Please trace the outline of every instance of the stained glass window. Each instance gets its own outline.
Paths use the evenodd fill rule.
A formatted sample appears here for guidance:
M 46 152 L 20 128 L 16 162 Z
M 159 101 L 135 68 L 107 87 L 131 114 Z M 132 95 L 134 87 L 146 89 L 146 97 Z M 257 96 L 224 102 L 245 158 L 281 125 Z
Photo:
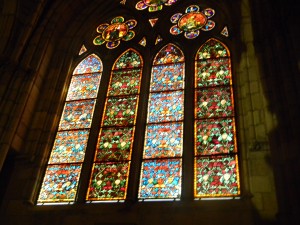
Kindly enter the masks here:
M 84 159 L 91 126 L 96 99 L 101 78 L 102 68 L 102 63 L 99 57 L 94 54 L 91 54 L 80 62 L 75 69 L 72 76 L 63 112 L 60 121 L 58 130 L 51 153 L 38 199 L 38 203 L 57 202 L 74 202 L 76 195 L 82 166 Z
M 234 106 L 232 86 L 230 52 L 224 44 L 215 39 L 210 39 L 200 47 L 196 55 L 195 82 L 195 145 L 194 152 L 195 156 L 194 163 L 194 194 L 195 198 L 208 197 L 238 196 L 240 192 L 238 162 L 236 140 L 236 134 L 234 114 Z
M 124 200 L 126 197 L 128 182 L 128 178 L 131 161 L 132 148 L 133 144 L 137 111 L 142 73 L 142 66 L 143 64 L 141 56 L 133 49 L 129 49 L 120 56 L 116 61 L 113 67 L 111 74 L 102 121 L 96 149 L 96 152 L 87 195 L 87 200 L 93 201 L 116 200 Z
M 55 137 L 38 198 L 38 204 L 51 203 L 68 203 L 76 201 L 97 202 L 124 202 L 127 196 L 136 196 L 139 201 L 156 200 L 175 200 L 192 195 L 192 188 L 181 189 L 183 182 L 191 182 L 184 187 L 191 187 L 194 182 L 194 198 L 231 197 L 238 196 L 240 192 L 235 110 L 232 82 L 231 60 L 228 48 L 221 42 L 213 37 L 200 46 L 201 40 L 211 33 L 228 38 L 228 27 L 220 22 L 214 22 L 218 14 L 214 9 L 198 5 L 187 5 L 183 8 L 176 5 L 177 0 L 138 0 L 130 6 L 135 7 L 136 13 L 143 14 L 144 21 L 120 16 L 113 17 L 106 21 L 100 21 L 92 40 L 86 41 L 88 49 L 83 45 L 78 56 L 82 58 L 72 74 Z M 110 67 L 102 74 L 103 67 L 100 58 L 94 54 L 87 55 L 90 50 L 95 48 Z M 178 11 L 168 12 L 171 20 L 162 20 L 161 12 L 177 7 Z M 167 41 L 176 38 L 178 46 Z M 128 49 L 121 54 L 119 52 L 122 45 Z M 143 34 L 144 26 L 152 31 Z M 186 63 L 188 68 L 193 70 L 185 74 Z M 144 68 L 142 53 L 145 58 L 145 65 L 150 68 Z M 141 54 L 130 46 L 141 49 Z M 128 5 L 125 0 L 121 0 L 120 4 Z M 183 55 L 195 55 L 195 59 Z M 129 177 L 130 172 L 138 176 Z M 190 177 L 183 179 L 183 173 Z M 214 28 L 222 28 L 215 33 Z M 182 51 L 179 46 L 186 46 Z M 162 26 L 169 24 L 168 28 Z M 192 169 L 194 173 L 188 174 Z
M 180 198 L 181 194 L 182 170 L 182 155 L 183 133 L 183 121 L 184 117 L 183 113 L 184 107 L 184 56 L 181 50 L 176 46 L 172 44 L 168 44 L 162 48 L 156 56 L 153 62 L 150 85 L 150 92 L 148 104 L 148 113 L 145 136 L 145 139 L 138 197 L 141 199 L 161 199 Z

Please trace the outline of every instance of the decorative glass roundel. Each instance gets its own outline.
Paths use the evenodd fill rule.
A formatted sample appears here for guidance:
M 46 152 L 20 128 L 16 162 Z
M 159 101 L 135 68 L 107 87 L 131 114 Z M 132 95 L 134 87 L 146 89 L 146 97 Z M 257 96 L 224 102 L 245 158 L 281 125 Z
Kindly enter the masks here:
M 142 0 L 138 2 L 135 7 L 139 10 L 143 10 L 147 8 L 149 12 L 153 12 L 161 10 L 163 7 L 163 5 L 170 6 L 176 2 L 178 1 L 176 0 Z
M 198 37 L 200 33 L 200 30 L 207 31 L 208 31 L 212 30 L 215 26 L 215 21 L 209 19 L 214 16 L 215 12 L 216 11 L 210 8 L 207 8 L 201 11 L 200 12 L 200 7 L 196 5 L 192 5 L 188 7 L 187 7 L 184 14 L 182 13 L 177 13 L 173 15 L 170 19 L 170 20 L 174 25 L 170 29 L 170 33 L 173 35 L 178 35 L 183 32 L 184 32 L 184 36 L 188 39 L 192 39 Z
M 121 40 L 126 41 L 128 41 L 135 37 L 135 33 L 132 29 L 137 25 L 137 21 L 133 19 L 132 19 L 125 21 L 123 17 L 119 16 L 120 17 L 116 17 L 111 21 L 111 25 L 107 23 L 101 24 L 97 27 L 97 31 L 100 35 L 97 36 L 93 41 L 94 45 L 101 45 L 105 43 L 107 48 L 111 49 L 115 48 L 119 45 Z

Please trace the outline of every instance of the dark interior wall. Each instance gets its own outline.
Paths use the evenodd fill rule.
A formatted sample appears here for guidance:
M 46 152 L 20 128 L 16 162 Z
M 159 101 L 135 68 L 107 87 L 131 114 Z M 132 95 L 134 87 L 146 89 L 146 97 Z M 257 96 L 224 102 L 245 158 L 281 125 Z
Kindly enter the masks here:
M 300 103 L 299 99 L 300 95 L 299 90 L 299 41 L 300 35 L 299 28 L 299 2 L 291 0 L 283 2 L 278 0 L 274 1 L 257 1 L 253 0 L 251 3 L 251 10 L 253 17 L 253 23 L 255 50 L 260 60 L 259 66 L 265 92 L 269 102 L 269 109 L 277 117 L 278 123 L 277 128 L 269 133 L 269 137 L 271 145 L 272 159 L 272 164 L 274 169 L 277 194 L 279 205 L 279 217 L 283 224 L 298 224 L 299 220 L 297 215 L 299 211 L 299 198 L 296 194 L 300 187 L 300 181 L 299 176 L 294 176 L 300 172 L 299 159 L 299 154 L 297 141 L 299 132 L 298 128 L 300 124 L 299 113 Z
M 299 153 L 296 141 L 299 121 L 297 114 L 299 106 L 299 57 L 297 53 L 299 49 L 299 32 L 293 28 L 298 26 L 296 3 L 292 1 L 284 5 L 279 1 L 229 1 L 213 3 L 224 10 L 223 15 L 229 15 L 232 25 L 230 46 L 233 54 L 234 70 L 239 77 L 236 81 L 239 110 L 239 120 L 243 195 L 241 200 L 219 201 L 209 202 L 205 201 L 195 202 L 191 200 L 168 203 L 127 203 L 123 205 L 91 204 L 79 204 L 68 206 L 48 206 L 38 207 L 34 205 L 43 171 L 52 144 L 66 91 L 66 83 L 70 78 L 71 70 L 78 61 L 76 57 L 83 40 L 87 40 L 98 24 L 116 14 L 115 8 L 120 6 L 118 1 L 42 1 L 3 1 L 0 8 L 2 12 L 0 20 L 1 36 L 0 75 L 1 118 L 0 161 L 3 166 L 1 177 L 2 198 L 1 215 L 5 224 L 97 224 L 194 224 L 239 224 L 298 224 L 297 213 L 299 209 L 299 201 L 296 196 L 299 189 L 299 178 L 293 175 L 299 172 Z M 135 5 L 128 1 L 128 6 L 121 7 L 119 12 L 129 14 L 127 7 Z M 140 12 L 133 11 L 134 16 L 141 17 Z M 107 50 L 106 60 L 113 56 Z M 123 49 L 117 50 L 121 52 L 128 47 L 124 45 Z M 278 216 L 277 211 L 277 201 L 279 207 Z M 277 199 L 273 196 L 276 190 Z M 10 154 L 16 155 L 13 159 Z

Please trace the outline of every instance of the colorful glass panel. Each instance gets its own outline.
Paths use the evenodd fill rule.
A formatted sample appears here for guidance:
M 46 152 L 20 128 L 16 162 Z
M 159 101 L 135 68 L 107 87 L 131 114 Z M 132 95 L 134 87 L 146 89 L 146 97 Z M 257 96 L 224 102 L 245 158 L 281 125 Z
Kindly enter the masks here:
M 163 40 L 161 36 L 159 35 L 158 35 L 155 42 L 155 45 L 162 41 Z
M 144 47 L 146 46 L 147 42 L 146 38 L 144 37 L 140 40 L 139 44 Z
M 200 32 L 200 30 L 207 31 L 208 31 L 212 30 L 215 26 L 215 22 L 212 20 L 207 20 L 210 18 L 214 16 L 215 12 L 213 9 L 209 8 L 205 9 L 201 12 L 199 11 L 200 7 L 196 5 L 192 5 L 188 7 L 187 7 L 185 11 L 185 14 L 181 13 L 177 13 L 173 15 L 170 19 L 171 23 L 176 24 L 171 27 L 170 32 L 173 35 L 178 35 L 183 32 L 185 37 L 188 39 L 193 39 L 199 36 Z
M 92 54 L 88 56 L 78 64 L 73 73 L 74 74 L 95 73 L 93 72 L 97 73 L 101 72 L 103 68 L 102 63 L 99 57 L 94 54 Z
M 128 28 L 126 24 L 122 23 L 116 23 L 109 26 L 104 30 L 102 34 L 102 38 L 106 41 L 114 41 L 118 40 L 122 38 L 127 34 L 128 30 Z
M 137 107 L 137 103 L 138 97 L 136 96 L 128 96 L 126 97 L 112 97 L 108 98 L 106 103 L 106 107 L 103 119 L 103 126 L 122 126 L 133 125 L 135 122 L 135 115 Z
M 94 40 L 93 41 L 94 45 L 101 45 L 105 43 L 106 41 L 106 46 L 109 50 L 110 49 L 116 48 L 120 44 L 120 40 L 128 41 L 132 39 L 135 35 L 135 32 L 130 29 L 132 29 L 137 25 L 137 21 L 133 19 L 126 21 L 123 17 L 119 16 L 112 19 L 111 24 L 106 23 L 102 24 L 99 25 L 96 30 L 100 35 L 96 36 Z
M 239 184 L 238 163 L 235 128 L 234 111 L 234 106 L 231 75 L 231 65 L 229 57 L 229 52 L 225 45 L 215 39 L 211 39 L 204 43 L 196 54 L 195 83 L 195 141 L 195 160 L 194 197 L 208 197 L 235 196 L 240 194 Z M 214 14 L 214 12 L 207 10 L 205 14 Z
M 154 158 L 175 157 L 182 156 L 183 132 L 183 123 L 164 123 L 160 124 L 153 124 L 147 125 L 146 129 L 146 133 L 144 151 L 144 158 Z
M 79 52 L 79 55 L 81 55 L 87 51 L 86 47 L 83 45 L 82 46 Z
M 234 127 L 235 127 L 234 121 L 231 117 L 227 119 L 211 120 L 202 120 L 196 121 L 196 125 L 195 148 L 195 155 L 203 155 L 216 154 L 229 153 L 236 152 L 235 137 L 235 131 Z
M 200 29 L 204 31 L 209 31 L 213 29 L 215 26 L 216 25 L 214 21 L 212 20 L 207 20 L 207 23 Z
M 59 126 L 59 130 L 66 130 L 75 129 L 90 128 L 94 110 L 95 102 L 95 100 L 84 100 L 82 101 L 78 101 L 66 102 Z
M 150 91 L 159 91 L 172 90 L 183 89 L 184 85 L 184 78 L 183 80 L 184 74 L 184 64 L 180 63 L 181 64 L 173 64 L 165 65 L 153 66 L 150 87 Z
M 112 200 L 125 199 L 128 180 L 129 168 L 129 162 L 124 163 L 98 163 L 94 164 L 94 167 L 92 172 L 92 176 L 87 196 L 87 200 Z
M 139 10 L 143 10 L 147 8 L 149 12 L 155 12 L 163 9 L 163 5 L 170 6 L 174 4 L 178 0 L 142 0 L 138 2 L 137 2 L 135 6 L 136 9 Z
M 196 31 L 189 31 L 184 33 L 184 36 L 188 39 L 193 39 L 199 36 L 200 32 L 199 30 L 194 30 Z
M 203 13 L 199 12 L 192 12 L 187 14 L 186 14 L 181 17 L 178 22 L 178 26 L 181 30 L 186 31 L 192 31 L 197 30 L 204 26 L 206 23 L 207 19 L 205 15 Z
M 167 92 L 151 93 L 149 99 L 148 118 L 148 122 L 151 123 L 158 122 L 179 121 L 183 119 L 183 102 L 184 100 L 183 91 L 174 91 L 172 92 Z
M 171 44 L 169 44 L 162 48 L 155 58 L 153 63 L 154 65 L 161 64 L 173 63 L 182 62 L 184 61 L 184 57 L 182 51 L 178 48 L 175 46 Z
M 129 174 L 134 137 L 136 114 L 138 103 L 141 77 L 142 75 L 142 59 L 138 53 L 133 49 L 129 49 L 118 58 L 114 64 L 111 74 L 104 111 L 101 124 L 101 129 L 99 134 L 94 162 L 94 166 L 91 175 L 89 187 L 86 199 L 92 201 L 121 200 L 126 198 L 128 174 Z
M 197 90 L 196 93 L 195 100 L 196 98 L 196 114 L 197 118 L 201 118 L 222 117 L 233 116 L 233 102 L 231 92 L 231 88 L 229 87 L 220 87 L 216 88 L 210 88 L 201 90 Z
M 205 43 L 199 50 L 196 57 L 198 58 L 196 59 L 205 59 L 214 58 L 227 57 L 229 56 L 229 52 L 225 46 L 221 43 L 218 41 L 214 39 L 211 39 Z
M 202 11 L 208 19 L 209 18 L 210 18 L 214 16 L 215 14 L 215 10 L 211 8 L 206 8 L 206 9 Z
M 81 169 L 81 165 L 77 164 L 69 164 L 67 165 L 63 164 L 61 165 L 48 165 L 44 178 L 43 183 L 38 200 L 39 203 L 48 202 L 59 202 L 74 201 L 75 199 Z
M 231 71 L 230 60 L 227 58 L 221 58 L 217 59 L 209 59 L 204 61 L 200 61 L 196 63 L 196 86 L 199 87 L 217 86 L 220 85 L 230 85 L 231 79 Z
M 149 19 L 149 22 L 152 27 L 154 27 L 158 20 L 158 18 L 151 18 L 153 19 Z
M 97 73 L 92 73 L 94 74 L 77 75 L 72 77 L 67 96 L 67 101 L 91 98 L 96 98 L 97 96 L 99 84 L 100 84 L 101 74 Z
M 141 73 L 141 69 L 131 69 L 129 70 L 124 70 L 126 71 L 121 70 L 117 70 L 112 72 L 110 85 L 109 88 L 108 95 L 111 96 L 123 95 L 138 94 L 139 92 Z
M 225 26 L 221 32 L 222 35 L 226 37 L 229 37 L 229 32 L 227 26 Z
M 113 49 L 119 46 L 120 42 L 119 40 L 115 41 L 111 41 L 106 43 L 106 47 L 109 49 Z
M 183 135 L 183 120 L 184 116 L 183 112 L 184 102 L 184 57 L 182 51 L 174 45 L 168 44 L 161 49 L 157 54 L 153 62 L 150 86 L 150 92 L 148 104 L 148 112 L 144 146 L 142 167 L 140 179 L 139 198 L 143 199 L 152 198 L 160 199 L 173 198 L 179 198 L 181 194 L 181 182 Z
M 83 59 L 77 66 L 74 71 L 69 88 L 64 109 L 60 121 L 58 130 L 48 163 L 38 200 L 38 203 L 42 203 L 71 202 L 75 200 L 79 178 L 86 151 L 90 130 L 91 123 L 92 119 L 98 90 L 100 82 L 102 69 L 102 63 L 98 56 L 92 54 Z
M 114 70 L 121 69 L 129 69 L 139 67 L 141 67 L 141 62 L 142 64 L 140 57 L 136 52 L 132 51 L 127 51 L 118 58 L 116 63 L 115 64 L 113 68 Z
M 133 142 L 133 138 L 134 128 L 130 127 L 132 128 L 124 127 L 126 128 L 109 128 L 105 129 L 103 128 L 100 133 L 100 136 L 98 140 L 97 148 L 96 157 L 95 161 L 115 161 L 130 160 L 131 156 L 131 151 Z
M 138 197 L 143 199 L 152 198 L 179 198 L 181 193 L 181 170 L 182 166 L 181 159 L 165 159 L 163 160 L 145 160 L 142 164 L 142 170 L 140 188 Z
M 207 197 L 230 196 L 235 196 L 240 194 L 239 190 L 239 186 L 238 163 L 237 156 L 226 156 L 222 157 L 211 157 L 195 158 L 195 197 Z
M 49 161 L 49 164 L 62 163 L 66 163 L 83 162 L 84 157 L 87 143 L 89 134 L 89 130 L 78 130 L 74 131 L 62 131 L 57 133 L 53 148 L 51 154 Z

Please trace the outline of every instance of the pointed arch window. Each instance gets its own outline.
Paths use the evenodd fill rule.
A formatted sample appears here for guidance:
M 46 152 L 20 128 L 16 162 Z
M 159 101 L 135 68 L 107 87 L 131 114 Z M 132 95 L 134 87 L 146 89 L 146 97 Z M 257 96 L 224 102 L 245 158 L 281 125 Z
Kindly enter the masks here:
M 70 85 L 68 90 L 65 104 L 54 143 L 48 163 L 40 192 L 38 199 L 38 203 L 51 202 L 71 202 L 75 200 L 83 162 L 90 132 L 91 124 L 92 120 L 103 68 L 100 58 L 96 54 L 91 54 L 81 61 L 75 69 L 72 76 Z
M 177 44 L 162 44 L 169 38 L 158 35 L 149 40 L 144 35 L 142 40 L 137 40 L 115 60 L 110 72 L 103 76 L 110 76 L 101 83 L 101 78 L 103 69 L 102 62 L 96 54 L 90 54 L 79 63 L 73 72 L 60 122 L 37 201 L 39 204 L 48 203 L 84 201 L 90 202 L 103 201 L 125 201 L 127 196 L 139 199 L 140 201 L 158 199 L 180 199 L 182 195 L 198 198 L 223 197 L 232 197 L 240 195 L 238 160 L 230 52 L 224 43 L 214 38 L 204 42 L 200 38 L 199 45 L 196 41 L 191 45 L 198 47 L 191 49 L 183 48 L 179 38 Z M 111 58 L 115 57 L 118 51 L 114 51 L 107 59 L 109 64 Z M 161 46 L 160 50 L 148 51 L 150 47 Z M 86 55 L 90 51 L 86 49 L 79 57 Z M 98 99 L 98 90 L 101 86 L 102 93 Z M 98 119 L 93 118 L 95 107 Z M 119 44 L 106 50 L 110 51 L 116 48 Z M 146 87 L 150 80 L 150 89 L 140 87 Z M 192 53 L 195 57 L 185 57 Z M 141 114 L 137 115 L 139 105 Z M 182 174 L 190 177 L 185 179 Z M 106 95 L 101 95 L 107 89 Z M 142 120 L 137 123 L 137 117 Z M 195 193 L 192 195 L 192 185 Z M 138 51 L 132 48 L 137 46 Z M 149 68 L 143 68 L 145 64 Z M 131 173 L 130 168 L 135 169 Z M 182 186 L 188 187 L 182 190 Z
M 154 60 L 151 73 L 150 92 L 148 104 L 148 112 L 143 155 L 139 194 L 139 199 L 168 198 L 180 198 L 181 192 L 182 156 L 184 105 L 184 56 L 181 50 L 176 46 L 172 44 L 168 44 L 159 51 Z
M 129 49 L 120 56 L 116 61 L 112 70 L 105 105 L 96 151 L 87 197 L 87 200 L 124 200 L 126 197 L 128 182 L 128 178 L 130 167 L 136 120 L 142 74 L 142 70 L 143 62 L 141 56 L 134 49 Z
M 200 197 L 236 196 L 240 194 L 236 136 L 232 82 L 230 53 L 227 47 L 222 43 L 215 39 L 210 39 L 200 47 L 196 55 L 195 82 L 195 143 L 194 182 L 194 197 Z

